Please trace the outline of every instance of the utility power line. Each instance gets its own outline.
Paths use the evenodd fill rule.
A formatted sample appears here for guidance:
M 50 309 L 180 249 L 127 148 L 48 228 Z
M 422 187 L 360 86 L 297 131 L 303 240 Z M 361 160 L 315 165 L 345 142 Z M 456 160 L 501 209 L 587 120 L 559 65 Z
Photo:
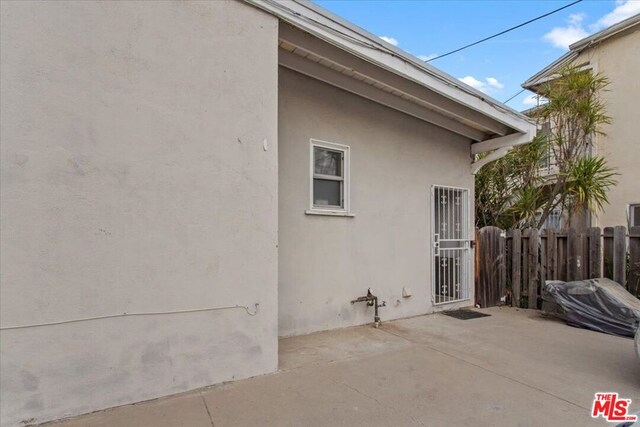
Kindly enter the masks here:
M 514 95 L 509 98 L 505 101 L 503 101 L 503 103 L 507 103 L 525 91 L 525 89 L 522 89 Z
M 542 15 L 510 28 L 475 42 L 468 44 L 464 46 L 441 55 L 439 55 L 424 62 L 430 62 L 439 59 L 468 48 L 489 40 L 514 30 L 546 17 L 556 13 L 569 7 L 581 2 L 583 0 L 577 0 L 573 2 L 564 6 Z

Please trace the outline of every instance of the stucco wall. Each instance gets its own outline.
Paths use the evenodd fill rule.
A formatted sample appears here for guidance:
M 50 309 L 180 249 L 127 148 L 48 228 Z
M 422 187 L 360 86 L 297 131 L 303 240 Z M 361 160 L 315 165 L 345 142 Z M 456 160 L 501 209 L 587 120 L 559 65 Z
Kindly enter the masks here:
M 473 178 L 470 172 L 470 142 L 445 130 L 281 67 L 280 71 L 279 114 L 279 333 L 283 336 L 373 322 L 373 309 L 363 304 L 350 305 L 349 301 L 364 294 L 369 286 L 383 300 L 387 300 L 387 307 L 379 309 L 382 320 L 422 314 L 432 310 L 430 288 L 430 189 L 433 184 L 473 188 Z M 351 146 L 351 207 L 355 218 L 304 215 L 309 206 L 309 138 Z M 402 287 L 412 288 L 413 297 L 402 298 Z
M 605 128 L 606 135 L 598 137 L 597 146 L 598 152 L 606 157 L 610 165 L 616 168 L 619 174 L 618 185 L 608 193 L 610 204 L 605 206 L 605 211 L 598 214 L 597 225 L 602 226 L 627 225 L 627 204 L 632 203 L 640 203 L 640 167 L 638 163 L 640 156 L 640 139 L 638 131 L 638 111 L 636 105 L 640 95 L 640 42 L 640 30 L 610 39 L 584 52 L 576 62 L 588 60 L 595 65 L 594 69 L 609 78 L 610 84 L 607 92 L 603 93 L 608 115 L 612 118 L 611 124 Z
M 605 207 L 605 211 L 598 215 L 598 224 L 602 226 L 627 225 L 627 204 L 640 202 L 640 138 L 638 134 L 638 110 L 636 105 L 640 96 L 640 29 L 628 35 L 611 39 L 592 51 L 597 65 L 597 71 L 601 72 L 611 80 L 609 91 L 604 93 L 608 113 L 612 118 L 611 125 L 606 128 L 607 135 L 598 137 L 598 148 L 619 173 L 618 185 L 608 193 L 610 204 Z
M 117 318 L 1 332 L 1 364 L 2 426 L 18 425 L 21 421 L 39 422 L 273 371 L 277 366 L 277 20 L 246 5 L 234 2 L 2 2 L 1 89 L 1 194 L 1 323 L 3 327 L 133 312 L 181 310 L 240 304 L 260 309 L 254 318 L 241 309 L 184 314 Z

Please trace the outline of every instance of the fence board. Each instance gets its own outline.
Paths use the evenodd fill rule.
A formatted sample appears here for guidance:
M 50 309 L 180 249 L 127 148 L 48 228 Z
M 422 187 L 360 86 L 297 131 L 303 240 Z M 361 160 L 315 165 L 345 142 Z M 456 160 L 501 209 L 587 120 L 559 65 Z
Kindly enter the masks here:
M 604 251 L 603 260 L 603 274 L 605 278 L 613 279 L 613 243 L 614 227 L 605 227 L 603 231 L 603 253 Z
M 640 226 L 636 226 L 629 229 L 629 267 L 628 288 L 629 292 L 636 296 L 640 296 Z
M 578 280 L 578 267 L 580 263 L 580 255 L 581 251 L 579 247 L 579 239 L 577 231 L 574 229 L 569 229 L 568 233 L 567 244 L 567 255 L 566 260 L 567 264 L 567 281 Z
M 601 231 L 599 227 L 593 227 L 588 229 L 589 240 L 588 238 L 589 254 L 589 261 L 588 278 L 596 278 L 601 277 L 601 260 L 602 254 L 601 235 Z
M 567 281 L 567 235 L 559 233 L 557 235 L 557 249 L 558 257 L 557 261 L 558 269 L 557 280 Z
M 547 267 L 546 280 L 558 280 L 558 275 L 557 268 L 558 270 L 557 247 L 557 236 L 555 230 L 547 230 Z
M 531 229 L 529 236 L 529 269 L 528 308 L 532 308 L 534 309 L 538 307 L 538 296 L 539 272 L 538 233 L 538 229 Z
M 499 293 L 497 296 L 498 300 L 497 303 L 501 304 L 506 301 L 507 297 L 506 268 L 506 232 L 500 229 L 497 230 L 498 256 L 497 258 L 498 262 L 498 269 L 497 274 Z
M 613 280 L 622 285 L 622 286 L 626 286 L 626 234 L 626 227 L 622 226 L 617 226 L 614 228 L 613 249 Z
M 526 296 L 528 299 L 529 279 L 530 275 L 529 268 L 529 245 L 530 229 L 525 229 L 522 233 L 522 243 L 521 247 L 522 257 L 522 272 L 521 281 L 522 279 L 521 297 Z M 526 305 L 524 302 L 520 305 L 525 308 L 528 307 L 528 302 Z
M 511 268 L 512 264 L 513 247 L 512 246 L 513 240 L 512 238 L 513 234 L 512 230 L 508 230 L 506 235 L 505 242 L 505 279 L 507 287 L 507 294 L 506 305 L 513 305 L 513 287 L 511 274 L 512 274 Z
M 515 229 L 512 234 L 512 243 L 513 253 L 511 258 L 512 260 L 512 288 L 513 294 L 512 305 L 515 307 L 521 307 L 521 297 L 522 283 L 521 279 L 522 275 L 522 247 L 521 230 Z
M 547 233 L 545 229 L 540 232 L 540 243 L 539 247 L 540 253 L 540 266 L 539 270 L 540 280 L 540 286 L 543 286 L 546 281 L 547 263 Z

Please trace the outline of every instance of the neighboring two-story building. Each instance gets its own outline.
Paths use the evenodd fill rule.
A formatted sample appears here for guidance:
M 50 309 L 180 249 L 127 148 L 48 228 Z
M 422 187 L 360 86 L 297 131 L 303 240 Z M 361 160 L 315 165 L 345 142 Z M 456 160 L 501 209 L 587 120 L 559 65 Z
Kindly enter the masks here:
M 604 128 L 606 135 L 595 136 L 590 145 L 588 153 L 605 157 L 609 165 L 620 174 L 617 178 L 618 183 L 608 194 L 609 204 L 604 207 L 604 211 L 591 216 L 590 225 L 603 227 L 617 225 L 640 226 L 640 114 L 637 104 L 640 97 L 640 15 L 636 15 L 571 45 L 569 52 L 524 82 L 522 86 L 534 92 L 544 83 L 555 78 L 557 70 L 566 65 L 574 65 L 606 76 L 610 82 L 609 89 L 602 94 L 611 123 Z M 559 224 L 560 218 L 557 213 L 549 221 L 551 225 Z M 553 159 L 549 159 L 548 172 L 553 173 Z

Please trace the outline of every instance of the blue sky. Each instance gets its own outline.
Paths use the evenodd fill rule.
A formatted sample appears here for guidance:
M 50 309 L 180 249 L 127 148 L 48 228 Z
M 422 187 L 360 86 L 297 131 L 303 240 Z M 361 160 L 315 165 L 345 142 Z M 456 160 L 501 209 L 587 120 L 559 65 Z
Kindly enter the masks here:
M 501 31 L 558 8 L 573 1 L 470 1 L 313 0 L 319 5 L 398 46 L 416 56 L 426 57 L 442 54 Z M 512 32 L 441 59 L 434 60 L 431 64 L 481 90 L 500 101 L 505 101 L 521 89 L 520 84 L 566 52 L 569 44 L 640 12 L 640 0 L 585 0 L 584 1 Z M 531 107 L 531 94 L 526 91 L 507 104 L 515 109 L 522 110 Z

